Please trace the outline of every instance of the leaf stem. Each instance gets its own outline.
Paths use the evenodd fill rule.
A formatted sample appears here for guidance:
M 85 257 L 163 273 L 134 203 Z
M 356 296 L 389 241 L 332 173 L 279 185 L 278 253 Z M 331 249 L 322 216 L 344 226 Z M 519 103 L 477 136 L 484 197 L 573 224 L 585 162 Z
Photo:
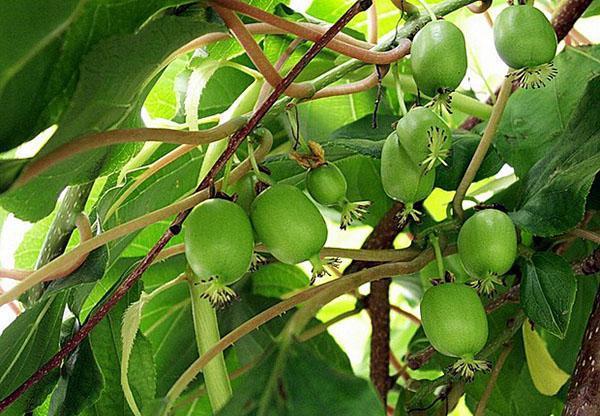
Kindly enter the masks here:
M 202 297 L 203 291 L 202 283 L 198 277 L 191 272 L 187 272 L 187 278 L 191 301 L 194 326 L 198 351 L 200 356 L 208 350 L 220 340 L 220 336 L 217 318 L 215 309 L 208 300 Z M 223 352 L 220 352 L 203 370 L 205 383 L 211 406 L 213 413 L 216 413 L 228 402 L 232 395 L 232 390 L 224 357 Z
M 479 169 L 486 155 L 488 150 L 492 144 L 494 138 L 505 108 L 512 91 L 512 80 L 510 76 L 507 76 L 502 85 L 496 102 L 493 108 L 492 113 L 480 142 L 472 158 L 456 191 L 453 201 L 453 207 L 455 215 L 460 219 L 464 219 L 464 213 L 462 205 L 463 200 Z
M 445 275 L 445 268 L 442 254 L 439 241 L 439 237 L 436 235 L 431 235 L 430 240 L 431 244 L 434 249 L 435 256 L 438 272 L 438 278 L 444 279 Z
M 428 3 L 427 0 L 418 0 L 418 1 L 421 5 L 424 8 L 431 19 L 431 21 L 436 21 L 437 19 L 437 17 L 431 7 Z
M 247 119 L 241 116 L 230 120 L 213 128 L 192 132 L 167 129 L 141 128 L 115 130 L 88 135 L 68 143 L 35 160 L 29 164 L 14 183 L 12 189 L 22 186 L 58 163 L 82 153 L 116 144 L 153 141 L 165 143 L 199 145 L 212 143 L 231 134 L 244 125 Z

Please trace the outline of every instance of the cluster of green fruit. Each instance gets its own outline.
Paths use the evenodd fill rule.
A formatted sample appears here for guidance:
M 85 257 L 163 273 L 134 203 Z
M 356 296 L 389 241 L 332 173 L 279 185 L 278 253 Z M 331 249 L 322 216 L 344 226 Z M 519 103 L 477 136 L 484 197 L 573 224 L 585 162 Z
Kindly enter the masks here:
M 250 215 L 239 205 L 227 199 L 213 198 L 201 203 L 193 209 L 184 225 L 184 239 L 186 259 L 192 272 L 197 275 L 206 286 L 203 295 L 215 305 L 227 304 L 236 295 L 229 286 L 239 280 L 250 268 L 254 254 L 255 240 L 263 243 L 277 260 L 287 264 L 296 264 L 307 260 L 312 263 L 314 275 L 321 273 L 323 268 L 319 254 L 327 239 L 327 227 L 319 210 L 301 190 L 291 185 L 276 184 L 259 194 L 250 204 Z
M 523 87 L 539 88 L 555 76 L 556 71 L 551 63 L 556 53 L 557 39 L 551 24 L 542 12 L 530 5 L 514 5 L 503 10 L 494 23 L 494 41 L 497 52 L 505 63 L 515 71 L 514 76 Z M 450 22 L 442 20 L 435 20 L 427 24 L 415 35 L 411 49 L 411 67 L 414 79 L 420 91 L 432 97 L 438 95 L 438 99 L 447 99 L 447 93 L 456 89 L 465 76 L 467 68 L 467 57 L 464 37 L 460 29 Z
M 436 350 L 445 355 L 460 358 L 449 370 L 467 380 L 472 379 L 476 371 L 489 371 L 489 363 L 474 358 L 486 344 L 488 336 L 488 324 L 485 310 L 481 300 L 473 286 L 490 295 L 498 278 L 509 271 L 517 257 L 517 240 L 515 227 L 511 219 L 503 212 L 493 209 L 487 209 L 476 213 L 466 221 L 460 230 L 458 238 L 458 250 L 459 256 L 467 272 L 477 283 L 471 286 L 459 283 L 447 283 L 434 286 L 426 291 L 420 306 L 422 323 L 426 336 Z

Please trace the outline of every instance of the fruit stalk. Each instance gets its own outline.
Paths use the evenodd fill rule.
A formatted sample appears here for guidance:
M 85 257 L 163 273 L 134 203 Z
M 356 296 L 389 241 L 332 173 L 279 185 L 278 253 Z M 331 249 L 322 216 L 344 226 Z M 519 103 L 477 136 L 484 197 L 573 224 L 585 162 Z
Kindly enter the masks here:
M 512 81 L 510 77 L 506 77 L 502 85 L 497 100 L 493 108 L 492 113 L 480 142 L 456 191 L 453 201 L 453 207 L 455 215 L 462 220 L 464 217 L 464 212 L 462 207 L 462 203 L 469 187 L 472 183 L 492 143 L 503 113 L 509 98 L 512 92 Z
M 194 273 L 190 272 L 187 275 L 187 280 L 190 293 L 195 334 L 198 351 L 200 356 L 220 341 L 220 336 L 216 312 L 209 300 L 202 297 L 203 290 L 200 280 Z M 220 352 L 216 357 L 207 364 L 203 371 L 204 379 L 212 410 L 215 414 L 228 402 L 232 395 L 232 390 L 224 357 L 223 352 Z

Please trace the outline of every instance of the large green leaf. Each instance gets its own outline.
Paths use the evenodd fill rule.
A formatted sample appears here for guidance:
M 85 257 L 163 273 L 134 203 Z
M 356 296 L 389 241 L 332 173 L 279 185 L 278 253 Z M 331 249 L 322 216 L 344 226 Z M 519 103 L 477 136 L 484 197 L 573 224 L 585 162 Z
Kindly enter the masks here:
M 521 284 L 521 302 L 528 317 L 536 324 L 562 339 L 567 331 L 576 294 L 577 284 L 570 266 L 563 258 L 551 253 L 535 253 L 531 259 L 524 262 L 523 273 L 523 280 Z
M 146 92 L 160 73 L 163 63 L 170 53 L 186 42 L 206 32 L 221 30 L 221 26 L 206 22 L 202 16 L 189 17 L 165 16 L 151 21 L 135 34 L 113 37 L 100 42 L 86 55 L 81 64 L 81 72 L 78 84 L 68 108 L 61 116 L 59 128 L 41 152 L 43 154 L 86 133 L 104 131 L 132 124 L 128 117 L 136 118 Z M 99 149 L 72 158 L 52 167 L 22 187 L 5 193 L 0 199 L 2 205 L 22 218 L 33 221 L 50 213 L 59 193 L 67 184 L 84 182 L 112 170 L 127 161 L 131 155 L 131 150 L 123 155 L 121 149 L 131 149 L 131 146 L 114 146 L 108 149 Z M 30 195 L 37 195 L 34 200 Z
M 60 295 L 44 301 L 40 302 L 17 317 L 10 326 L 6 328 L 0 337 L 0 397 L 5 398 L 22 383 L 26 380 L 56 352 L 58 347 L 65 301 L 64 296 Z M 54 372 L 32 389 L 29 390 L 7 409 L 3 414 L 9 416 L 20 416 L 34 409 L 42 403 L 46 397 L 52 390 L 58 374 Z
M 552 236 L 570 229 L 578 224 L 583 217 L 586 199 L 596 174 L 600 169 L 600 118 L 598 114 L 600 110 L 600 76 L 596 76 L 588 84 L 587 88 L 571 118 L 565 131 L 554 139 L 554 145 L 545 150 L 545 155 L 529 170 L 524 178 L 524 190 L 517 211 L 510 215 L 517 225 L 539 236 Z
M 558 73 L 556 79 L 550 82 L 546 87 L 538 89 L 518 90 L 512 95 L 504 112 L 495 143 L 503 158 L 515 169 L 517 176 L 523 177 L 537 161 L 552 153 L 550 149 L 558 142 L 565 143 L 559 138 L 564 131 L 569 129 L 568 121 L 576 108 L 584 93 L 588 81 L 597 74 L 600 63 L 600 46 L 574 48 L 568 47 L 554 60 Z

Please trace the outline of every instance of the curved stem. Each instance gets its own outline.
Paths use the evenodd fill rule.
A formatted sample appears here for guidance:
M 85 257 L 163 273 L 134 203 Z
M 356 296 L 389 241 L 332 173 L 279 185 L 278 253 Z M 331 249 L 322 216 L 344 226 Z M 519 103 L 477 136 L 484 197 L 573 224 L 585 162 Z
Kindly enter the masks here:
M 576 228 L 567 233 L 578 238 L 584 239 L 592 242 L 596 244 L 600 244 L 600 235 L 592 231 L 578 228 Z
M 180 55 L 188 53 L 205 46 L 211 44 L 221 41 L 229 40 L 233 37 L 229 33 L 223 32 L 215 32 L 203 35 L 187 43 L 171 54 L 169 60 L 171 60 Z M 252 23 L 245 25 L 248 31 L 254 35 L 288 35 L 290 32 L 281 28 L 268 23 L 261 22 L 259 23 Z M 359 49 L 369 49 L 376 45 L 353 38 L 353 37 L 343 33 L 338 33 L 335 38 L 343 44 L 353 46 Z M 316 32 L 321 35 L 327 31 L 329 27 L 318 24 L 306 22 L 294 22 L 302 29 L 307 29 Z M 300 36 L 303 40 L 305 37 Z
M 486 407 L 490 397 L 492 393 L 502 368 L 512 349 L 512 343 L 508 343 L 501 352 L 494 366 L 489 380 L 479 402 L 478 402 L 476 410 L 474 416 L 484 416 Z
M 512 80 L 510 76 L 507 76 L 502 85 L 496 102 L 493 108 L 491 116 L 480 142 L 474 154 L 456 191 L 453 201 L 453 207 L 455 215 L 461 220 L 465 217 L 462 205 L 463 200 L 479 169 L 493 141 L 503 113 L 512 91 Z
M 31 287 L 38 283 L 47 279 L 51 276 L 63 273 L 65 269 L 71 268 L 82 256 L 107 243 L 130 233 L 166 219 L 176 214 L 192 208 L 196 205 L 209 197 L 208 188 L 201 191 L 161 209 L 152 212 L 111 229 L 80 244 L 68 253 L 61 256 L 37 270 L 10 290 L 0 296 L 0 306 L 15 299 Z M 247 159 L 231 171 L 230 183 L 234 183 L 246 174 L 251 168 L 249 160 Z M 262 160 L 271 148 L 273 138 L 269 135 L 265 135 L 256 153 L 257 159 Z M 221 181 L 216 181 L 215 188 L 220 189 Z
M 472 4 L 467 6 L 468 9 L 473 13 L 479 14 L 484 13 L 490 8 L 492 4 L 492 0 L 482 0 L 478 3 Z
M 329 327 L 347 318 L 354 316 L 363 310 L 359 307 L 342 313 L 331 319 L 326 322 L 321 323 L 314 326 L 308 329 L 298 336 L 297 339 L 298 342 L 304 342 L 327 331 Z
M 195 334 L 198 351 L 200 356 L 208 350 L 220 340 L 220 336 L 216 312 L 210 301 L 202 297 L 203 292 L 202 285 L 199 278 L 192 273 L 188 273 L 187 278 L 190 293 Z M 207 364 L 203 371 L 206 388 L 213 413 L 216 413 L 228 402 L 232 395 L 232 390 L 224 357 L 223 352 L 220 352 L 211 362 Z
M 296 49 L 304 40 L 300 38 L 295 38 L 297 39 L 292 40 L 284 52 L 280 55 L 278 59 L 273 66 L 276 71 L 280 71 L 283 66 L 288 60 Z M 260 90 L 258 98 L 256 104 L 256 108 L 261 105 L 272 89 L 271 85 L 269 83 L 265 83 Z
M 376 262 L 395 262 L 412 260 L 419 255 L 420 251 L 408 248 L 406 249 L 350 249 L 330 247 L 324 247 L 320 252 L 320 258 L 330 257 L 334 258 L 338 257 L 361 261 Z M 158 262 L 185 252 L 184 244 L 176 244 L 165 249 L 156 257 L 155 262 Z M 255 251 L 263 253 L 268 253 L 269 251 L 264 244 L 256 244 Z
M 430 238 L 431 244 L 434 249 L 436 263 L 438 271 L 438 278 L 444 279 L 445 275 L 445 268 L 440 246 L 439 239 L 438 235 L 431 235 Z
M 314 100 L 329 97 L 353 94 L 368 90 L 377 86 L 380 81 L 380 77 L 383 78 L 387 74 L 389 67 L 387 66 L 381 66 L 381 75 L 378 74 L 376 70 L 366 77 L 361 80 L 345 84 L 330 86 L 316 92 L 309 100 Z M 407 54 L 409 50 L 410 44 L 408 41 L 405 45 Z
M 390 304 L 390 308 L 391 310 L 409 319 L 410 320 L 415 324 L 419 326 L 421 325 L 421 320 L 417 317 L 411 313 L 395 305 Z
M 373 0 L 371 7 L 367 11 L 367 38 L 370 43 L 376 44 L 378 41 L 378 18 L 376 4 L 376 0 Z
M 134 181 L 119 197 L 111 206 L 103 218 L 103 223 L 106 223 L 108 219 L 112 216 L 125 201 L 140 185 L 157 172 L 169 164 L 198 147 L 194 145 L 181 145 L 163 156 L 149 165 L 145 171 L 137 177 L 136 177 Z
M 268 83 L 273 87 L 277 85 L 281 82 L 282 78 L 277 71 L 272 65 L 260 47 L 238 17 L 231 10 L 215 5 L 212 6 L 217 12 L 245 50 L 247 55 L 258 69 Z M 312 84 L 308 83 L 292 83 L 285 91 L 286 95 L 296 98 L 302 98 L 310 96 L 315 93 Z
M 56 270 L 51 274 L 47 275 L 42 281 L 50 281 L 60 279 L 71 274 L 76 270 L 84 263 L 88 256 L 89 252 L 87 252 L 82 254 L 72 262 L 64 267 Z M 80 234 L 80 245 L 94 237 L 89 220 L 86 214 L 82 212 L 76 215 L 75 224 Z M 21 281 L 31 278 L 29 277 L 37 271 L 5 269 L 0 268 L 0 278 L 6 278 Z
M 434 12 L 430 5 L 428 4 L 427 0 L 418 0 L 418 1 L 424 9 L 425 9 L 431 20 L 432 21 L 436 21 L 437 19 L 437 17 Z
M 400 72 L 399 74 L 400 69 L 398 64 L 393 64 L 392 71 L 395 89 L 397 97 L 399 103 L 400 113 L 401 116 L 405 116 L 408 112 L 404 98 L 404 94 L 402 86 L 400 80 Z M 415 86 L 416 88 L 416 83 Z
M 239 12 L 243 14 L 258 20 L 280 28 L 287 32 L 311 41 L 316 41 L 322 35 L 311 26 L 303 26 L 276 16 L 250 5 L 237 0 L 212 0 L 211 4 Z M 334 39 L 326 46 L 330 49 L 342 54 L 359 60 L 365 63 L 383 65 L 389 64 L 399 59 L 397 50 L 393 49 L 385 52 L 368 50 L 353 46 L 341 41 Z
M 22 186 L 54 165 L 60 162 L 82 153 L 116 144 L 153 141 L 165 143 L 198 145 L 207 144 L 221 139 L 231 134 L 244 125 L 247 120 L 245 117 L 237 117 L 227 122 L 209 129 L 193 132 L 181 131 L 166 129 L 157 129 L 141 128 L 116 130 L 88 135 L 68 143 L 35 160 L 27 166 L 12 186 L 14 188 Z

